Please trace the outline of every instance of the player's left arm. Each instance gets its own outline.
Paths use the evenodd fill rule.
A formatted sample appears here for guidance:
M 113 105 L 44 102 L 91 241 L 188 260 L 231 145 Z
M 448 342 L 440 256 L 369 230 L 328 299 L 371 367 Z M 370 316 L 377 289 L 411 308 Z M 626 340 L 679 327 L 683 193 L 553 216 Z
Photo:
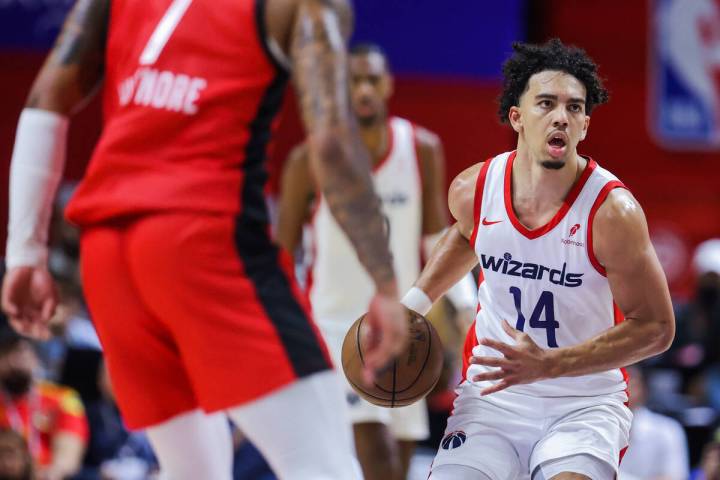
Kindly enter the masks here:
M 444 182 L 445 178 L 445 158 L 441 140 L 436 134 L 424 128 L 415 126 L 416 146 L 422 182 L 422 234 L 427 237 L 441 233 L 448 225 L 448 220 Z
M 649 237 L 645 216 L 635 198 L 625 189 L 614 189 L 598 210 L 593 225 L 594 254 L 605 269 L 614 300 L 625 317 L 624 321 L 579 345 L 550 349 L 540 349 L 527 334 L 514 329 L 506 322 L 502 323 L 506 332 L 515 339 L 515 346 L 488 339 L 481 339 L 480 343 L 502 352 L 503 358 L 473 357 L 470 362 L 499 368 L 479 375 L 472 380 L 498 380 L 494 385 L 484 390 L 483 394 L 492 393 L 516 384 L 524 384 L 548 378 L 584 375 L 627 366 L 667 350 L 674 337 L 675 325 L 668 285 Z

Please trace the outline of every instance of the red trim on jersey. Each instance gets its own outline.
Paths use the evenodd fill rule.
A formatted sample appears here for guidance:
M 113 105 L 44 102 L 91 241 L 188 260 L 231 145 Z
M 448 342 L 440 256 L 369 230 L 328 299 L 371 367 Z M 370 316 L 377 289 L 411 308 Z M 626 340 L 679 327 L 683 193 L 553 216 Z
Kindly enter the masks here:
M 594 268 L 603 276 L 607 276 L 605 268 L 600 263 L 595 256 L 593 246 L 593 224 L 595 215 L 600 206 L 601 206 L 611 191 L 616 188 L 626 188 L 624 184 L 617 180 L 610 181 L 602 188 L 592 206 L 588 219 L 587 234 L 586 232 L 587 242 L 587 251 L 589 259 Z
M 472 355 L 473 348 L 479 344 L 475 330 L 476 321 L 473 321 L 467 333 L 463 348 L 462 369 L 462 380 L 465 381 L 467 380 L 467 370 L 469 366 L 469 359 Z M 478 310 L 480 308 L 478 304 Z
M 392 126 L 392 119 L 389 119 L 386 125 L 388 136 L 387 146 L 386 151 L 383 157 L 377 164 L 373 166 L 372 171 L 373 173 L 377 173 L 384 165 L 389 159 L 393 151 L 395 139 L 394 130 Z
M 488 168 L 493 159 L 489 158 L 482 166 L 477 178 L 476 183 L 475 194 L 473 202 L 473 209 L 474 227 L 469 242 L 474 250 L 479 227 L 484 186 Z
M 533 229 L 529 229 L 520 222 L 515 213 L 512 204 L 512 168 L 517 152 L 515 151 L 510 156 L 507 162 L 506 166 L 504 186 L 504 196 L 506 211 L 511 222 L 518 232 L 530 239 L 535 239 L 547 233 L 560 223 L 569 210 L 589 178 L 592 172 L 597 166 L 596 162 L 590 158 L 587 159 L 587 164 L 580 177 L 575 183 L 565 198 L 561 207 L 551 220 L 546 224 L 540 227 Z

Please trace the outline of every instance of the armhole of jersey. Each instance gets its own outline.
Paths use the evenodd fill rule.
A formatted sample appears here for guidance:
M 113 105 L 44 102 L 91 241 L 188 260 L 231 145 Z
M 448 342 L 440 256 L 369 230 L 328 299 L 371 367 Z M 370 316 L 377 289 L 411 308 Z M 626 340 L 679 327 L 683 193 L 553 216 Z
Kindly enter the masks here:
M 255 0 L 255 21 L 260 44 L 268 59 L 278 72 L 289 74 L 291 69 L 291 62 L 274 39 L 269 35 L 265 21 L 266 0 Z
M 607 182 L 598 194 L 591 208 L 588 219 L 587 238 L 587 252 L 589 260 L 595 269 L 603 276 L 607 276 L 606 270 L 600 263 L 594 254 L 593 237 L 593 224 L 595 215 L 600 207 L 604 202 L 611 191 L 617 188 L 627 188 L 623 183 L 618 180 L 614 180 Z
M 482 201 L 484 186 L 488 168 L 493 158 L 489 158 L 482 166 L 477 178 L 474 198 L 473 203 L 473 209 L 474 227 L 469 242 L 474 250 L 479 227 Z

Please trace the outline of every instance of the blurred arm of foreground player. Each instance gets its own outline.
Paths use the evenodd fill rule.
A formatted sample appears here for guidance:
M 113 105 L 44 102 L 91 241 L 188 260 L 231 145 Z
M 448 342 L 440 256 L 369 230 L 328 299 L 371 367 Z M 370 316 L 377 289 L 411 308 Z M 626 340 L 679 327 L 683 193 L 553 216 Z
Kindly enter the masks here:
M 504 358 L 472 357 L 471 362 L 500 368 L 477 376 L 473 380 L 498 380 L 496 384 L 484 390 L 482 394 L 489 394 L 517 384 L 529 383 L 546 378 L 583 375 L 626 366 L 665 351 L 671 343 L 675 332 L 674 317 L 667 282 L 649 238 L 646 219 L 638 203 L 630 193 L 623 189 L 614 189 L 597 211 L 593 226 L 594 254 L 606 271 L 609 284 L 616 304 L 625 317 L 625 321 L 586 341 L 574 346 L 544 350 L 535 345 L 528 335 L 514 329 L 504 321 L 504 328 L 517 343 L 513 346 L 487 339 L 480 339 L 480 343 L 500 351 Z
M 367 379 L 372 371 L 381 367 L 403 349 L 408 333 L 404 311 L 398 301 L 398 292 L 383 219 L 380 212 L 380 201 L 373 189 L 370 173 L 370 158 L 360 139 L 350 103 L 346 40 L 350 32 L 352 13 L 348 0 L 301 0 L 294 3 L 297 9 L 294 16 L 274 16 L 287 1 L 268 1 L 269 32 L 290 56 L 303 119 L 308 134 L 307 141 L 311 170 L 337 222 L 347 234 L 357 253 L 359 259 L 374 281 L 377 292 L 371 303 L 368 321 L 373 333 L 365 358 Z M 294 18 L 286 36 L 278 25 L 288 18 Z
M 39 338 L 46 338 L 50 335 L 47 326 L 57 303 L 56 290 L 47 268 L 47 234 L 54 196 L 62 176 L 65 160 L 65 146 L 69 115 L 81 107 L 98 89 L 103 77 L 105 44 L 109 10 L 109 0 L 78 0 L 66 20 L 61 33 L 33 85 L 19 122 L 10 173 L 10 205 L 6 262 L 7 268 L 2 291 L 2 308 L 7 313 L 10 323 L 19 333 Z

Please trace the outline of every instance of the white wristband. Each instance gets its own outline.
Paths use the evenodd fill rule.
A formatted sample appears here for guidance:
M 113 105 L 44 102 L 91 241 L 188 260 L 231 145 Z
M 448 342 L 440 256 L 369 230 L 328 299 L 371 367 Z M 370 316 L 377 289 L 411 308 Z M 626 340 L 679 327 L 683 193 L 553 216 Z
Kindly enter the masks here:
M 54 198 L 64 170 L 67 133 L 69 122 L 66 116 L 45 110 L 25 108 L 21 114 L 18 125 L 10 171 L 9 200 L 9 217 L 6 253 L 6 265 L 8 269 L 19 266 L 44 266 L 47 262 L 47 247 L 48 229 L 51 217 Z
M 433 303 L 424 291 L 417 287 L 412 287 L 401 300 L 401 303 L 409 309 L 414 311 L 425 317 L 432 307 Z

